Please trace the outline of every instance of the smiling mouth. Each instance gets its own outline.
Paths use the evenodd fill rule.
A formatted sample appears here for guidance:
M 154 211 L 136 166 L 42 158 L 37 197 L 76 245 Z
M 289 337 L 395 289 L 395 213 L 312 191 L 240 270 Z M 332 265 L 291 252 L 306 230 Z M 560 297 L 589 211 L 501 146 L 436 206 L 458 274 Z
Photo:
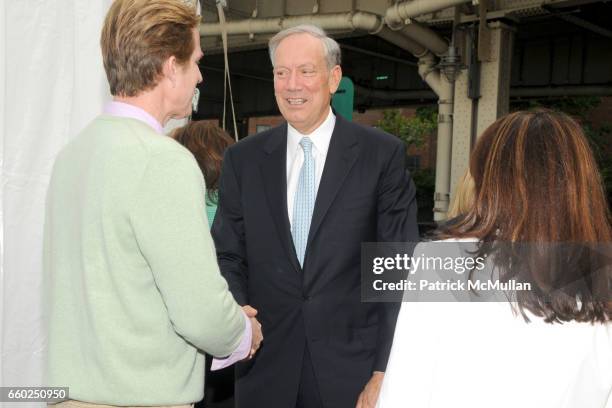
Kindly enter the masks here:
M 291 105 L 296 106 L 302 105 L 308 100 L 301 98 L 287 98 L 286 100 L 290 106 Z

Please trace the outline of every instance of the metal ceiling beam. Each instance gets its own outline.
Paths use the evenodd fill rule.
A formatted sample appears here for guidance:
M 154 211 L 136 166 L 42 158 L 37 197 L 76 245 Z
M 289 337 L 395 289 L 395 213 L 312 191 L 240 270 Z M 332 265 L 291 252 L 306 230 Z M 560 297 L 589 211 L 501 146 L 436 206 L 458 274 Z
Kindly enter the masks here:
M 575 96 L 612 96 L 612 86 L 579 86 L 543 87 L 514 87 L 510 89 L 510 98 L 555 98 Z M 425 99 L 436 100 L 436 95 L 433 91 L 427 90 L 389 90 L 369 88 L 357 85 L 355 85 L 356 96 L 361 97 L 368 97 L 383 100 L 404 100 Z
M 273 83 L 272 72 L 269 77 L 264 77 L 260 75 L 255 74 L 242 71 L 237 71 L 236 69 L 232 69 L 230 73 L 233 76 L 248 78 L 266 82 Z M 201 70 L 224 73 L 225 72 L 224 68 L 205 65 L 201 65 Z
M 418 64 L 415 62 L 410 61 L 400 58 L 376 52 L 371 51 L 358 47 L 350 45 L 340 43 L 341 48 L 356 52 L 361 54 L 373 56 L 379 58 L 401 64 L 416 67 Z
M 612 38 L 612 31 L 605 28 L 599 26 L 586 20 L 576 16 L 568 14 L 563 14 L 559 15 L 555 15 L 555 17 L 572 24 L 598 34 L 604 36 L 608 38 Z

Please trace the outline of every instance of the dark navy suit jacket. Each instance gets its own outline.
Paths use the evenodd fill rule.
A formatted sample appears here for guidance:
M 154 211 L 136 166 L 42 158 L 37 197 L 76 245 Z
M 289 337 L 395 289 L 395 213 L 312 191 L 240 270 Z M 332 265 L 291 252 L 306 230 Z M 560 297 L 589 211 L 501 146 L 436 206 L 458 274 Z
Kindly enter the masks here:
M 229 148 L 225 156 L 222 170 L 218 211 L 212 229 L 221 271 L 238 303 L 251 305 L 259 311 L 257 317 L 263 326 L 264 340 L 255 358 L 236 367 L 236 403 L 238 408 L 295 408 L 305 344 L 308 346 L 324 406 L 332 408 L 354 408 L 358 395 L 375 370 L 384 371 L 390 351 L 399 304 L 395 303 L 361 303 L 360 251 L 362 242 L 401 242 L 418 240 L 416 213 L 415 188 L 405 167 L 405 146 L 399 139 L 376 129 L 349 122 L 336 114 L 336 121 L 316 199 L 303 268 L 299 264 L 293 245 L 288 216 L 286 194 L 286 124 L 247 138 Z

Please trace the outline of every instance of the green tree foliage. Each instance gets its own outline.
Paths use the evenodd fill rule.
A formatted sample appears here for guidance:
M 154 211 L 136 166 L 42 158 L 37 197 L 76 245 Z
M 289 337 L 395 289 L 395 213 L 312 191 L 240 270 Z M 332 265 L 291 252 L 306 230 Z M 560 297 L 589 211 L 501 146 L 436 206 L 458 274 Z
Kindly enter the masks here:
M 596 129 L 590 124 L 583 125 L 586 134 L 591 144 L 594 154 L 599 166 L 604 184 L 606 189 L 609 202 L 612 202 L 612 147 L 610 143 L 612 140 L 612 124 L 606 123 Z
M 401 114 L 401 111 L 397 109 L 383 111 L 383 118 L 376 123 L 376 126 L 389 133 L 395 135 L 405 142 L 407 150 L 410 146 L 420 147 L 423 146 L 427 136 L 436 131 L 438 118 L 437 111 L 435 106 L 418 107 L 413 117 L 407 117 Z M 418 169 L 411 174 L 417 189 L 417 202 L 419 209 L 418 218 L 420 222 L 431 222 L 433 218 L 433 200 L 435 185 L 435 175 L 433 170 L 429 169 Z
M 383 118 L 376 123 L 376 126 L 389 133 L 397 136 L 406 143 L 407 148 L 411 146 L 420 147 L 423 145 L 426 136 L 432 133 L 437 127 L 437 113 L 435 108 L 427 107 L 418 107 L 415 116 L 409 117 L 402 115 L 401 111 L 397 109 L 383 111 Z

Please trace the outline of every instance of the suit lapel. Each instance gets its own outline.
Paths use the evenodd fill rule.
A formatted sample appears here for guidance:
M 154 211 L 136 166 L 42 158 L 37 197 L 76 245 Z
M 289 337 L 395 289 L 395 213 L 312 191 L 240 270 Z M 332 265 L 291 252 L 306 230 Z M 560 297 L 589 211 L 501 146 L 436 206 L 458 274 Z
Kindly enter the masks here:
M 270 134 L 270 138 L 263 148 L 268 155 L 268 159 L 264 161 L 261 166 L 262 179 L 268 203 L 272 213 L 278 235 L 289 260 L 296 271 L 301 270 L 293 244 L 288 216 L 287 205 L 286 155 L 286 144 L 287 126 L 285 123 Z
M 346 177 L 355 163 L 359 152 L 359 145 L 355 136 L 348 131 L 346 122 L 340 115 L 336 114 L 336 123 L 332 135 L 317 195 L 308 238 L 308 248 L 311 242 L 314 238 L 329 208 L 336 196 Z

